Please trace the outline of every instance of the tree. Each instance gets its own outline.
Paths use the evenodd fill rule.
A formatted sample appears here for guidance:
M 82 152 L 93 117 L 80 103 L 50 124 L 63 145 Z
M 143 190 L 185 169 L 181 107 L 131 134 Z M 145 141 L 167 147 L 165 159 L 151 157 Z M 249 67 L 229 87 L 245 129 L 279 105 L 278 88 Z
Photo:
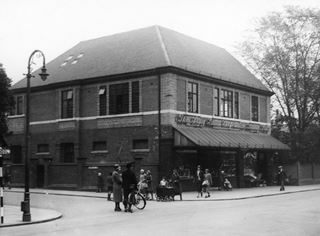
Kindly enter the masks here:
M 297 153 L 301 139 L 308 128 L 320 115 L 319 111 L 320 105 L 320 10 L 288 6 L 281 12 L 274 12 L 258 20 L 256 27 L 252 32 L 252 36 L 241 44 L 241 53 L 248 65 L 253 71 L 275 95 L 275 102 L 274 107 L 278 107 L 283 116 L 283 119 L 288 128 L 291 139 L 290 143 L 293 153 Z
M 4 135 L 7 134 L 8 130 L 7 121 L 7 116 L 11 108 L 14 104 L 14 102 L 12 94 L 10 90 L 9 89 L 11 85 L 11 81 L 7 76 L 5 71 L 0 62 L 0 135 Z

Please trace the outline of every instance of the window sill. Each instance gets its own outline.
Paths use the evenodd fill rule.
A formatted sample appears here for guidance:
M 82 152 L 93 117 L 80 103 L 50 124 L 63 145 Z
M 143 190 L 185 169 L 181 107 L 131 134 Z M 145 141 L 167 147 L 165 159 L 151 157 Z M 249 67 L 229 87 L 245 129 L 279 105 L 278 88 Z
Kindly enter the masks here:
M 106 154 L 110 152 L 107 150 L 94 150 L 96 151 L 91 151 L 91 154 Z
M 50 152 L 37 152 L 36 155 L 50 155 Z
M 131 152 L 134 153 L 146 153 L 150 152 L 150 149 L 132 149 Z
M 25 117 L 25 114 L 22 114 L 18 115 L 9 115 L 8 118 L 10 119 L 13 118 L 11 119 L 15 118 L 18 118 Z

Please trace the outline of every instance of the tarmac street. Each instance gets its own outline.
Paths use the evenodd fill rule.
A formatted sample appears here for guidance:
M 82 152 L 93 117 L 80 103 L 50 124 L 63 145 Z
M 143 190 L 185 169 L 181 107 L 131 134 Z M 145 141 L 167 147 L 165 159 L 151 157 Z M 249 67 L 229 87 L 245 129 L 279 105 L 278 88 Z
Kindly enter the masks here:
M 212 196 L 209 200 L 204 198 L 198 200 L 194 192 L 184 194 L 184 201 L 164 202 L 148 201 L 145 209 L 141 211 L 134 208 L 134 213 L 117 212 L 113 211 L 114 206 L 113 202 L 106 201 L 106 193 L 90 193 L 67 191 L 48 191 L 48 194 L 42 194 L 44 190 L 33 190 L 31 196 L 32 214 L 34 218 L 38 214 L 35 209 L 50 209 L 51 213 L 58 212 L 62 213 L 62 218 L 44 223 L 0 228 L 0 236 L 49 235 L 92 235 L 96 236 L 105 235 L 163 235 L 167 236 L 176 235 L 256 235 L 279 235 L 316 236 L 320 235 L 320 206 L 319 201 L 320 193 L 319 186 L 311 188 L 300 188 L 301 191 L 294 191 L 288 187 L 286 193 L 280 195 L 278 187 L 272 187 L 252 189 L 236 189 L 230 192 L 213 191 Z M 5 205 L 12 207 L 24 197 L 21 190 L 5 191 Z M 18 217 L 23 217 L 20 211 Z

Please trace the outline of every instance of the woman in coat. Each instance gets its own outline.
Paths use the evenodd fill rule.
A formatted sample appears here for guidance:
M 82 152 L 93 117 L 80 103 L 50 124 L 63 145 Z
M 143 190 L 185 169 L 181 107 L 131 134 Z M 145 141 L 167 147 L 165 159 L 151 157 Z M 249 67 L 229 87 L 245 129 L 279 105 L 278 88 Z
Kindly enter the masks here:
M 203 189 L 203 193 L 204 193 L 208 194 L 204 197 L 206 198 L 210 197 L 209 186 L 213 185 L 212 184 L 212 178 L 211 174 L 210 174 L 208 169 L 205 169 L 204 178 L 204 180 L 202 184 Z
M 121 167 L 119 165 L 115 165 L 114 168 L 114 170 L 112 174 L 113 188 L 113 199 L 115 203 L 115 211 L 121 211 L 120 204 L 121 201 L 122 203 L 122 179 L 120 171 L 121 171 Z

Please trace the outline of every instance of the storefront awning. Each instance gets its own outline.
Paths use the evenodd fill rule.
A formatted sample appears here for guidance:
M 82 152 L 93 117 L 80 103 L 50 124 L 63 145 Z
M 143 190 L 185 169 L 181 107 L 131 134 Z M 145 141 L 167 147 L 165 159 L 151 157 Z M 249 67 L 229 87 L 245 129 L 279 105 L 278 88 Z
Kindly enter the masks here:
M 242 131 L 236 131 L 220 130 L 209 128 L 180 127 L 176 127 L 175 134 L 175 146 L 191 146 L 212 147 L 235 148 L 265 149 L 282 150 L 289 150 L 289 147 L 270 135 L 264 134 L 251 133 Z

